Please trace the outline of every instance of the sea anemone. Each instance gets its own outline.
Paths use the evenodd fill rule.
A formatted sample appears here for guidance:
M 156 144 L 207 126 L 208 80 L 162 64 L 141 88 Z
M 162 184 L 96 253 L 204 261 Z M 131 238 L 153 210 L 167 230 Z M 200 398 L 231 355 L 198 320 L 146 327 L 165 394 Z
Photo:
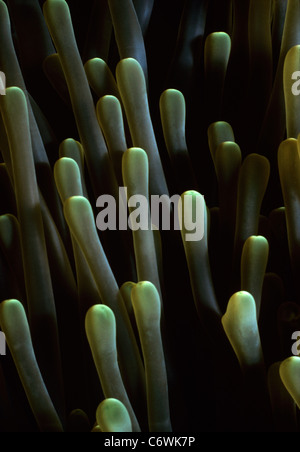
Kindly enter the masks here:
M 299 432 L 300 386 L 300 305 L 298 277 L 300 265 L 300 160 L 300 86 L 300 0 L 90 0 L 85 2 L 60 0 L 0 0 L 0 191 L 0 432 L 176 433 L 183 432 Z

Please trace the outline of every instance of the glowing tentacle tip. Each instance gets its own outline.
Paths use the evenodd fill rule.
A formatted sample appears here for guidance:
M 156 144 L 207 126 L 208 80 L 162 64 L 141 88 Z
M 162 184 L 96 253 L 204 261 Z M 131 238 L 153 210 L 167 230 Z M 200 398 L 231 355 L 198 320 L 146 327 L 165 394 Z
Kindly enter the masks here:
M 99 304 L 91 307 L 87 312 L 85 320 L 85 328 L 87 337 L 92 353 L 93 358 L 105 398 L 115 398 L 121 401 L 125 405 L 131 419 L 133 431 L 140 431 L 139 425 L 129 399 L 123 382 L 118 363 L 118 356 L 116 339 L 117 333 L 115 316 L 112 310 L 106 305 Z
M 172 431 L 169 408 L 168 385 L 163 346 L 160 327 L 161 314 L 160 303 L 160 297 L 155 285 L 148 281 L 143 281 L 138 283 L 132 288 L 131 297 L 142 348 L 145 366 L 148 414 L 149 429 L 153 432 Z
M 269 244 L 267 239 L 263 236 L 250 236 L 245 242 L 243 248 L 241 262 L 241 289 L 252 294 L 255 300 L 257 308 L 257 314 L 259 318 L 261 303 L 261 296 L 263 284 L 269 256 Z
M 279 371 L 281 379 L 284 385 L 291 396 L 297 405 L 300 410 L 300 357 L 296 356 L 292 356 L 287 358 L 280 364 Z
M 50 397 L 38 365 L 31 338 L 30 330 L 26 314 L 23 306 L 19 300 L 13 299 L 7 299 L 0 303 L 0 325 L 4 334 L 24 390 L 38 426 L 41 432 L 63 432 L 63 427 L 61 421 Z
M 62 157 L 55 162 L 54 169 L 54 175 L 56 186 L 58 190 L 60 197 L 63 203 L 67 199 L 72 196 L 83 196 L 83 194 L 80 171 L 77 163 L 74 159 L 66 157 Z
M 116 331 L 115 318 L 112 310 L 105 305 L 99 304 L 91 307 L 86 314 L 85 326 L 88 339 L 94 356 L 96 367 L 100 374 L 102 374 L 100 370 L 102 365 L 101 358 L 104 354 L 110 354 L 116 353 L 116 343 L 115 339 L 116 335 Z
M 235 293 L 230 297 L 225 314 L 223 315 L 221 320 L 224 330 L 240 364 L 241 368 L 245 371 L 252 366 L 260 366 L 263 362 L 263 357 L 261 344 L 257 320 L 256 304 L 253 296 L 249 293 L 245 291 L 240 291 Z
M 125 406 L 122 402 L 117 399 L 113 398 L 107 398 L 102 401 L 98 406 L 96 412 L 96 421 L 102 432 L 132 432 L 132 425 L 130 417 L 128 412 Z

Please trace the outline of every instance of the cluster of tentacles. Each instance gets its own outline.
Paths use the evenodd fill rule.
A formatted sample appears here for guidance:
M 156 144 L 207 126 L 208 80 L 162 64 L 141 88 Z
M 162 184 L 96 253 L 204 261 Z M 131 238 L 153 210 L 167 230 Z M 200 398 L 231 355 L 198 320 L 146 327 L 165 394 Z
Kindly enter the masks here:
M 300 385 L 300 290 L 299 286 L 300 256 L 300 98 L 297 88 L 297 73 L 300 69 L 300 0 L 103 0 L 99 1 L 31 0 L 0 0 L 0 69 L 7 88 L 0 96 L 0 330 L 0 431 L 7 432 L 167 432 L 257 431 L 274 432 L 299 431 Z M 183 229 L 172 228 L 177 206 L 172 206 L 170 228 L 97 228 L 98 198 L 106 194 L 129 212 L 133 209 L 121 200 L 119 187 L 126 187 L 128 199 L 133 195 L 181 196 L 184 208 L 192 215 L 193 205 L 184 205 L 184 194 L 205 198 L 202 240 L 186 241 Z

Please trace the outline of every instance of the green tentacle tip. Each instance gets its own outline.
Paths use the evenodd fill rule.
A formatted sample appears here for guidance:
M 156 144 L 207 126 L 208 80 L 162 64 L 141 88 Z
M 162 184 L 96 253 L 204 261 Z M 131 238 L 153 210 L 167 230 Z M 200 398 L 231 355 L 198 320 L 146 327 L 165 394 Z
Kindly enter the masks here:
M 266 266 L 269 254 L 269 242 L 265 237 L 260 235 L 256 236 L 252 235 L 247 238 L 244 244 L 242 254 L 242 265 L 245 265 L 246 272 L 249 272 L 249 267 L 247 265 L 251 264 L 255 266 L 258 264 L 260 268 L 265 268 Z M 244 275 L 249 276 L 247 273 Z
M 183 93 L 176 89 L 172 89 L 170 88 L 163 91 L 160 97 L 159 104 L 161 112 L 166 115 L 170 115 L 170 119 L 177 120 L 176 125 L 185 123 L 185 99 Z M 173 125 L 172 121 L 169 123 Z
M 220 46 L 223 51 L 224 48 L 229 51 L 231 46 L 231 41 L 230 37 L 227 33 L 223 32 L 211 32 L 207 37 L 208 43 L 216 47 L 214 48 L 218 50 Z
M 108 94 L 101 96 L 96 105 L 98 116 L 100 119 L 104 117 L 106 121 L 109 121 L 111 113 L 112 114 L 117 113 L 121 116 L 121 105 L 119 100 L 115 95 L 109 94 Z M 113 118 L 116 116 L 112 116 Z
M 232 295 L 229 301 L 227 306 L 227 310 L 222 319 L 222 322 L 225 329 L 232 326 L 234 322 L 242 326 L 252 322 L 255 311 L 255 303 L 252 295 L 246 291 L 239 291 Z
M 130 195 L 136 193 L 145 195 L 144 191 L 148 189 L 148 173 L 149 169 L 147 153 L 142 149 L 137 147 L 133 147 L 126 150 L 123 155 L 122 160 L 122 175 L 124 184 L 128 187 L 128 190 L 133 193 L 128 194 Z
M 97 348 L 97 352 L 104 353 L 109 352 L 115 350 L 116 332 L 116 326 L 115 317 L 113 311 L 107 306 L 102 304 L 98 304 L 93 306 L 87 311 L 85 321 L 85 325 L 86 333 L 92 349 Z
M 235 293 L 230 297 L 225 314 L 222 316 L 221 321 L 225 332 L 233 348 L 242 368 L 246 368 L 249 366 L 260 364 L 262 359 L 262 354 L 257 319 L 256 306 L 254 298 L 248 291 L 240 291 Z
M 16 313 L 19 309 L 19 307 L 23 313 L 23 307 L 19 301 L 15 299 L 7 299 L 9 300 L 5 300 L 0 303 L 0 323 L 7 320 L 9 321 L 11 318 L 11 313 Z
M 73 229 L 75 222 L 78 227 L 78 230 L 82 233 L 87 230 L 90 230 L 92 224 L 94 227 L 94 218 L 92 210 L 90 203 L 88 199 L 82 196 L 72 196 L 65 201 L 64 206 L 64 212 L 67 223 L 68 222 L 70 229 Z
M 117 399 L 113 398 L 107 398 L 102 401 L 98 406 L 96 412 L 96 420 L 102 432 L 132 432 L 132 425 L 130 417 L 128 412 L 125 406 L 122 402 Z
M 69 11 L 69 8 L 67 2 L 64 0 L 46 0 L 43 5 L 44 11 L 49 12 L 67 12 Z M 60 9 L 55 9 L 58 8 Z
M 61 198 L 63 202 L 67 199 L 72 196 L 82 196 L 81 174 L 77 163 L 73 158 L 63 157 L 56 161 L 54 168 L 54 176 L 56 185 Z
M 280 364 L 279 371 L 281 379 L 287 390 L 297 405 L 300 410 L 300 357 L 296 356 L 292 356 L 287 358 Z
M 41 432 L 59 432 L 63 431 L 63 427 L 47 390 L 36 359 L 31 339 L 30 330 L 26 315 L 25 309 L 19 300 L 15 299 L 6 299 L 0 303 L 0 326 L 5 335 L 10 350 L 13 358 L 22 384 L 29 403 Z
M 131 165 L 129 168 L 132 168 L 137 171 L 141 166 L 144 170 L 146 174 L 148 170 L 148 157 L 146 152 L 144 149 L 137 147 L 132 147 L 128 149 L 127 149 L 123 156 L 123 167 L 124 169 L 128 168 L 128 164 L 129 165 Z
M 138 76 L 142 78 L 138 79 L 134 79 L 137 80 L 144 80 L 144 74 L 142 70 L 142 68 L 139 62 L 134 58 L 128 57 L 129 58 L 124 58 L 119 61 L 116 68 L 116 72 L 117 80 L 120 75 L 129 75 L 128 73 L 123 71 L 135 71 L 134 73 Z M 130 81 L 130 78 L 126 80 Z
M 139 317 L 143 323 L 143 332 L 152 327 L 154 323 L 159 323 L 161 311 L 161 307 L 160 298 L 159 294 L 154 284 L 148 281 L 142 281 L 135 284 L 132 288 L 131 293 L 131 297 L 135 315 Z
M 17 234 L 18 236 L 19 232 L 19 223 L 17 219 L 14 215 L 10 214 L 4 214 L 0 216 L 0 231 L 1 241 L 5 246 L 8 250 L 9 249 L 11 248 Z
M 9 112 L 13 112 L 16 108 L 21 108 L 18 106 L 22 106 L 22 109 L 26 109 L 26 97 L 24 91 L 20 88 L 16 86 L 6 87 L 6 95 L 4 96 L 0 96 L 0 107 L 4 112 L 8 112 L 8 114 L 12 114 Z

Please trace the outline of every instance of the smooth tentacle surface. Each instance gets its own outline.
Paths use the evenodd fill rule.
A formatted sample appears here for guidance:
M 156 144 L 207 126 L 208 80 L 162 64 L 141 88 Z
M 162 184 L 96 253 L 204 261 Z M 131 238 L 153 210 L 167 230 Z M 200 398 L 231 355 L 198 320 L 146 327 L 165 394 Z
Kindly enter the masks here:
M 116 399 L 110 398 L 106 398 L 101 402 L 97 408 L 96 413 L 96 419 L 99 426 L 102 432 L 132 432 L 132 425 L 130 417 L 126 408 L 123 403 Z
M 140 431 L 140 428 L 123 383 L 118 364 L 116 337 L 116 324 L 115 317 L 112 310 L 108 306 L 102 305 L 93 305 L 86 314 L 85 326 L 87 335 L 103 391 L 105 398 L 115 398 L 120 400 L 126 407 L 129 412 L 134 431 Z
M 291 395 L 297 406 L 299 409 L 300 403 L 299 382 L 300 374 L 299 370 L 300 362 L 300 358 L 297 356 L 293 356 L 285 359 L 280 365 L 279 371 L 282 380 L 286 388 Z
M 139 333 L 144 358 L 146 379 L 149 430 L 153 432 L 165 432 L 172 431 L 169 408 L 167 376 L 160 327 L 161 307 L 159 294 L 155 286 L 149 282 L 142 281 L 136 284 L 133 288 L 131 294 L 132 303 Z
M 49 395 L 35 356 L 33 345 L 31 341 L 30 329 L 24 308 L 18 300 L 4 300 L 0 306 L 0 322 L 1 328 L 5 335 L 6 339 L 14 360 L 23 386 L 30 404 L 40 429 L 44 432 L 62 432 L 63 428 L 62 424 Z
M 22 256 L 25 276 L 29 320 L 33 342 L 42 374 L 49 385 L 49 390 L 53 397 L 62 384 L 61 367 L 58 332 L 56 309 L 47 254 L 42 216 L 31 144 L 27 106 L 25 95 L 21 89 L 16 87 L 7 88 L 6 94 L 1 100 L 1 112 L 5 124 L 10 146 L 14 186 L 16 195 L 18 214 L 18 219 L 20 223 Z M 57 403 L 62 404 L 61 391 Z
M 161 157 L 159 152 L 151 118 L 144 74 L 140 65 L 134 58 L 126 58 L 118 63 L 116 70 L 116 77 L 119 90 L 126 114 L 132 139 L 132 143 L 134 147 L 138 147 L 144 149 L 148 156 L 149 162 L 149 188 L 150 194 L 157 195 L 167 195 L 169 192 L 166 181 L 164 172 L 161 161 Z
M 196 440 L 199 432 L 299 432 L 299 364 L 300 330 L 299 271 L 300 166 L 299 92 L 300 0 L 92 0 L 84 2 L 67 0 L 0 0 L 0 432 L 98 432 L 100 443 L 108 437 L 117 439 L 118 432 L 144 431 L 159 441 L 183 431 Z
M 114 276 L 99 239 L 97 233 L 92 210 L 89 202 L 86 198 L 79 196 L 72 196 L 65 201 L 64 208 L 66 219 L 75 238 L 84 255 L 93 276 L 103 304 L 109 307 L 113 312 L 116 319 L 118 351 L 121 370 L 122 374 L 131 397 L 134 397 L 135 401 L 138 405 L 143 403 L 144 388 L 144 384 L 142 364 L 133 331 L 119 288 Z

